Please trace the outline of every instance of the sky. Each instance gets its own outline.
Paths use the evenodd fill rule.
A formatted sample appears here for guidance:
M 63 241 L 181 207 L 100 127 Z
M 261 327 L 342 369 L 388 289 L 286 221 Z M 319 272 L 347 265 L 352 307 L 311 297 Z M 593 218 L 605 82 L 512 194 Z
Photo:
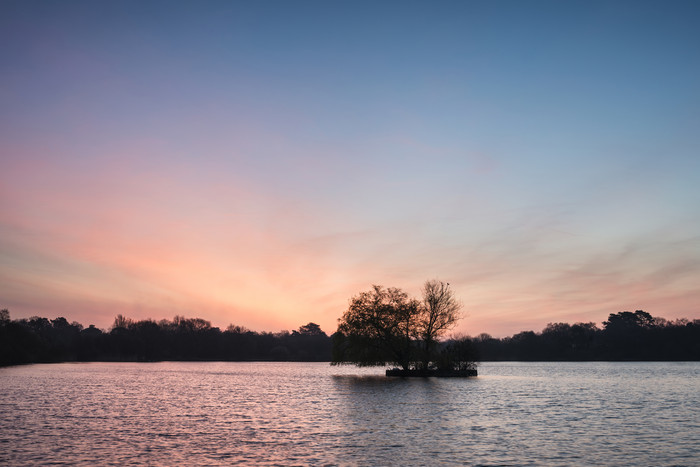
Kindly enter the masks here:
M 377 284 L 401 288 L 417 297 L 426 279 L 448 281 L 463 305 L 464 318 L 454 332 L 502 337 L 555 322 L 602 322 L 611 313 L 640 309 L 668 319 L 700 317 L 700 2 L 690 1 L 188 1 L 4 1 L 0 2 L 0 304 L 14 319 L 40 315 L 109 328 L 118 313 L 135 319 L 201 317 L 222 328 L 234 323 L 258 331 L 291 330 L 312 321 L 331 334 L 352 296 Z

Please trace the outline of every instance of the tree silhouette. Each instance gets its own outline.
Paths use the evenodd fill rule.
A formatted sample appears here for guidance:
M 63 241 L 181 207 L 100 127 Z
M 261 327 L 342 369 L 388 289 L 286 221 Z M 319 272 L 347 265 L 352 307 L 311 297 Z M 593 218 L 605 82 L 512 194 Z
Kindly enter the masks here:
M 302 326 L 297 330 L 292 332 L 298 332 L 298 334 L 306 336 L 314 336 L 325 335 L 318 324 L 311 322 L 307 324 Z
M 427 280 L 423 288 L 423 300 L 418 319 L 418 333 L 422 340 L 423 346 L 423 368 L 428 369 L 433 358 L 437 339 L 454 326 L 460 318 L 459 312 L 461 307 L 448 283 L 435 280 Z
M 333 346 L 332 363 L 337 364 L 349 363 L 361 366 L 394 365 L 405 371 L 412 369 L 427 371 L 438 367 L 440 361 L 444 365 L 447 360 L 448 353 L 438 351 L 439 338 L 457 322 L 461 306 L 447 283 L 434 280 L 424 283 L 422 303 L 410 297 L 399 288 L 385 288 L 375 285 L 369 290 L 351 298 L 348 308 L 339 321 L 338 329 L 333 338 Z M 453 356 L 458 359 L 457 353 L 453 352 Z
M 61 317 L 51 319 L 35 317 L 12 320 L 7 309 L 0 310 L 0 365 L 69 361 L 153 361 L 157 360 L 282 361 L 327 361 L 368 365 L 390 363 L 404 368 L 425 369 L 425 303 L 411 299 L 400 290 L 377 287 L 352 299 L 348 311 L 353 317 L 330 338 L 314 323 L 308 323 L 291 332 L 255 332 L 238 325 L 229 325 L 224 332 L 200 318 L 176 317 L 172 320 L 134 320 L 118 315 L 111 330 L 103 331 L 92 325 L 86 327 Z M 601 330 L 593 323 L 550 323 L 540 332 L 526 331 L 499 340 L 485 333 L 473 338 L 465 337 L 446 339 L 437 333 L 427 368 L 465 368 L 478 357 L 482 360 L 655 360 L 659 361 L 700 360 L 700 320 L 677 319 L 672 322 L 638 310 L 611 314 Z M 362 327 L 359 322 L 363 316 L 369 321 Z
M 386 289 L 375 284 L 370 291 L 363 292 L 351 298 L 348 309 L 339 321 L 338 329 L 333 338 L 333 364 L 352 363 L 362 366 L 384 365 L 390 363 L 407 370 L 411 364 L 414 351 L 411 340 L 416 336 L 419 304 L 415 299 L 410 299 L 406 293 L 396 287 Z

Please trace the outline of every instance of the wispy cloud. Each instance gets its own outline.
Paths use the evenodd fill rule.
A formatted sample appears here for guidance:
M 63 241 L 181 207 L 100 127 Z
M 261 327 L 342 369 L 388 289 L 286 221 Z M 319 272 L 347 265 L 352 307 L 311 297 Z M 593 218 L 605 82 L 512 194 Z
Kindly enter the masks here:
M 577 19 L 531 7 L 511 16 L 489 4 L 422 11 L 420 18 L 409 8 L 399 23 L 392 8 L 373 9 L 376 21 L 367 21 L 367 11 L 334 6 L 305 15 L 302 8 L 289 8 L 282 22 L 269 17 L 254 2 L 221 12 L 186 5 L 155 21 L 122 4 L 123 14 L 106 16 L 103 4 L 80 3 L 61 8 L 20 4 L 0 14 L 0 41 L 8 46 L 0 80 L 0 279 L 0 298 L 15 316 L 65 314 L 67 318 L 107 326 L 116 313 L 155 318 L 197 314 L 222 326 L 232 322 L 256 329 L 292 328 L 314 320 L 330 333 L 351 296 L 375 283 L 402 287 L 417 295 L 424 279 L 441 278 L 453 284 L 468 313 L 460 331 L 501 335 L 525 329 L 540 329 L 550 321 L 602 321 L 609 313 L 636 307 L 671 318 L 697 314 L 700 160 L 694 99 L 698 75 L 696 7 L 654 8 L 640 13 L 636 23 L 612 22 L 592 38 L 576 29 L 599 14 L 581 7 Z M 542 24 L 541 34 L 530 35 L 525 24 Z M 417 35 L 416 25 L 441 25 Z M 655 9 L 675 20 L 658 23 Z M 647 25 L 660 33 L 650 39 Z

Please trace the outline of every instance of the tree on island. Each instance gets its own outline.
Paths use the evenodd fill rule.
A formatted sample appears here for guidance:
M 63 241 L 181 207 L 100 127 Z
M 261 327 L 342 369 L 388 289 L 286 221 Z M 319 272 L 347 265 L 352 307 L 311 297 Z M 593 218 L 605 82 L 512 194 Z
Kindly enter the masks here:
M 435 355 L 435 351 L 438 340 L 445 332 L 452 328 L 461 317 L 460 312 L 462 305 L 455 297 L 448 283 L 435 280 L 427 280 L 423 288 L 423 301 L 422 306 L 419 310 L 419 335 L 422 340 L 423 348 L 423 368 L 428 368 Z
M 440 338 L 460 320 L 460 305 L 448 283 L 430 279 L 424 284 L 422 301 L 410 297 L 400 289 L 374 285 L 371 290 L 359 294 L 351 298 L 348 309 L 339 320 L 338 330 L 333 336 L 332 364 L 355 364 L 359 366 L 375 366 L 394 365 L 405 371 L 412 371 L 473 369 L 474 354 L 467 351 L 469 345 L 454 339 L 448 343 L 440 343 Z

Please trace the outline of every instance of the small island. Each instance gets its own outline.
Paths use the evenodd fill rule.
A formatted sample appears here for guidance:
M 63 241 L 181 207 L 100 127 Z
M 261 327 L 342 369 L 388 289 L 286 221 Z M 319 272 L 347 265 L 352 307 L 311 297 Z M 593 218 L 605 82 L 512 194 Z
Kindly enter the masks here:
M 438 369 L 440 368 L 422 370 L 420 369 L 413 369 L 405 370 L 396 368 L 386 370 L 386 376 L 407 377 L 472 377 L 478 374 L 476 369 L 465 369 L 461 370 L 455 369 Z
M 475 357 L 476 353 L 469 338 L 455 338 L 440 340 L 448 330 L 454 327 L 460 317 L 461 303 L 456 299 L 449 283 L 436 280 L 427 280 L 423 286 L 422 300 L 411 298 L 399 288 L 386 288 L 376 285 L 370 290 L 351 298 L 348 309 L 339 320 L 338 330 L 333 336 L 332 365 L 351 364 L 362 366 L 394 366 L 386 371 L 386 376 L 395 377 L 470 377 L 477 376 Z

